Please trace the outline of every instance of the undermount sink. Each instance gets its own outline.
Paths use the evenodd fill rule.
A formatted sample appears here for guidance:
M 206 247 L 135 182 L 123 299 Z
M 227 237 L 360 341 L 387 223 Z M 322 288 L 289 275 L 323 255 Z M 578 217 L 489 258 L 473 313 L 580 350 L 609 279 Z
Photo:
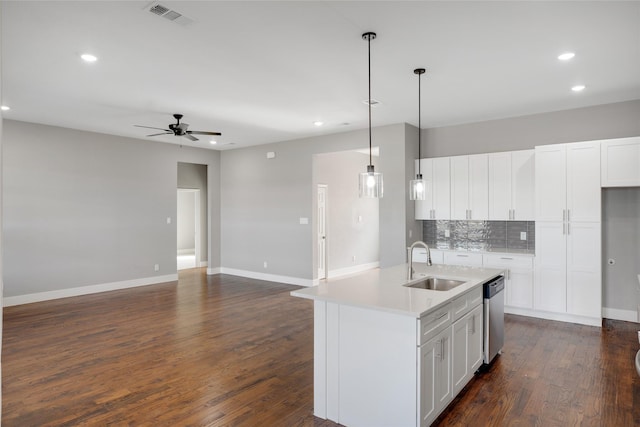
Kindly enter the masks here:
M 428 277 L 415 283 L 404 285 L 405 286 L 413 288 L 423 289 L 441 291 L 447 291 L 467 282 L 464 281 L 433 277 Z

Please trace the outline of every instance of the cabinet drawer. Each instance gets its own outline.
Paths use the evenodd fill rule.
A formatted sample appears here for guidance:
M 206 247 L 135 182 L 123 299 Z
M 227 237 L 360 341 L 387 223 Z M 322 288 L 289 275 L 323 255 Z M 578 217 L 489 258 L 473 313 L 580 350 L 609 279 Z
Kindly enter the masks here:
M 477 253 L 459 252 L 445 252 L 444 255 L 444 263 L 451 265 L 474 266 L 482 266 L 483 259 L 482 258 L 482 254 Z
M 451 303 L 449 303 L 444 306 L 431 313 L 418 319 L 420 326 L 418 332 L 417 345 L 421 345 L 425 343 L 440 332 L 450 326 L 452 317 Z
M 433 265 L 434 264 L 444 264 L 444 252 L 437 250 L 431 250 L 431 256 Z
M 462 317 L 467 313 L 482 303 L 483 301 L 482 286 L 472 290 L 457 298 L 451 303 L 452 307 L 452 317 L 454 322 Z
M 483 254 L 483 266 L 488 267 L 496 266 L 499 267 L 514 268 L 533 269 L 533 257 L 504 254 Z

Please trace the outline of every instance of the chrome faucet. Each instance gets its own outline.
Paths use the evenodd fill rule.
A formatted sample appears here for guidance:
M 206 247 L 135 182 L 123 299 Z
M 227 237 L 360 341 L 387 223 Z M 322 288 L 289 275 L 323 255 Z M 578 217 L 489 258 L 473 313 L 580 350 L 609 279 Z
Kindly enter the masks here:
M 422 246 L 426 249 L 427 253 L 427 265 L 430 266 L 432 265 L 430 250 L 427 244 L 422 241 L 416 241 L 407 249 L 408 253 L 408 268 L 407 279 L 412 281 L 414 271 L 413 266 L 413 249 L 417 246 Z

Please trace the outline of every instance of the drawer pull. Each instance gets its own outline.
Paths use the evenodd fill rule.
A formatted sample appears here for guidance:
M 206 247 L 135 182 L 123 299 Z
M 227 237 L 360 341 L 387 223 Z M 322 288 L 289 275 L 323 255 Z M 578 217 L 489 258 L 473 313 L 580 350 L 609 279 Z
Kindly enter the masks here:
M 435 320 L 439 320 L 445 317 L 448 313 L 449 312 L 444 312 L 444 313 L 440 315 L 440 316 L 435 319 Z
M 499 259 L 508 260 L 513 260 L 513 258 L 511 257 L 502 257 Z
M 458 254 L 457 257 L 468 257 L 468 255 Z

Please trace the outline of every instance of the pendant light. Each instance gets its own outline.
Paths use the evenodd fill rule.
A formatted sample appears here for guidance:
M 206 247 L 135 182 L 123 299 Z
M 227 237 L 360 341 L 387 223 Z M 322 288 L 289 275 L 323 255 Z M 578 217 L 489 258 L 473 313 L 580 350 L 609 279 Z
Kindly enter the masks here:
M 367 32 L 362 35 L 362 38 L 368 42 L 368 70 L 369 92 L 367 103 L 368 104 L 369 120 L 369 164 L 367 167 L 367 171 L 359 174 L 359 196 L 362 198 L 383 198 L 383 178 L 381 173 L 375 172 L 372 162 L 372 142 L 371 111 L 371 65 L 370 42 L 376 38 L 376 33 L 371 32 Z
M 416 179 L 410 181 L 410 200 L 426 200 L 427 182 L 423 178 L 420 165 L 421 151 L 421 79 L 421 75 L 427 71 L 423 68 L 414 69 L 414 74 L 418 74 L 418 113 L 419 117 L 418 124 L 418 149 L 419 147 L 418 156 L 418 172 L 416 175 Z

